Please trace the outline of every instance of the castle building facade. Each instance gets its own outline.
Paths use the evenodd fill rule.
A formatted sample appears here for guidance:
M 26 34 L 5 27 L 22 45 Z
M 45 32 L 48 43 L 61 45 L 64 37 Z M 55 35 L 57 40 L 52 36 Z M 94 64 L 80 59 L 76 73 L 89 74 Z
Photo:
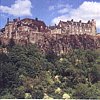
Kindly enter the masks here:
M 87 23 L 83 23 L 82 21 L 77 22 L 73 21 L 74 20 L 63 22 L 65 21 L 61 21 L 57 24 L 59 25 L 50 26 L 46 26 L 46 24 L 42 21 L 37 19 L 31 19 L 27 18 L 20 20 L 20 18 L 16 19 L 12 20 L 14 21 L 10 21 L 8 18 L 5 27 L 0 30 L 0 45 L 2 45 L 3 46 L 5 50 L 4 50 L 6 53 L 6 45 L 10 44 L 12 39 L 13 40 L 14 40 L 13 42 L 17 43 L 15 44 L 20 44 L 20 45 L 32 43 L 33 44 L 35 43 L 40 50 L 44 52 L 43 53 L 51 52 L 52 51 L 58 54 L 66 53 L 72 49 L 79 49 L 77 48 L 86 49 L 95 49 L 100 48 L 100 37 L 96 32 L 96 24 L 95 20 L 88 21 Z
M 21 20 L 19 19 L 21 18 L 13 19 L 13 21 L 10 21 L 8 17 L 5 27 L 0 30 L 0 39 L 4 42 L 12 38 L 16 40 L 17 41 L 21 41 L 19 42 L 25 41 L 33 43 L 37 43 L 36 42 L 44 39 L 44 35 L 47 36 L 54 36 L 56 37 L 60 35 L 60 36 L 63 35 L 73 35 L 78 34 L 76 35 L 82 34 L 86 34 L 95 36 L 96 34 L 96 23 L 94 19 L 91 19 L 93 20 L 86 22 L 88 23 L 82 23 L 81 19 L 79 22 L 77 22 L 73 21 L 73 19 L 70 21 L 65 21 L 67 22 L 61 21 L 60 21 L 58 25 L 52 26 L 46 26 L 46 25 L 43 21 L 39 20 L 37 19 L 39 18 L 33 19 L 26 18 Z
M 65 21 L 67 22 L 62 21 L 61 20 L 57 26 L 56 24 L 54 28 L 54 26 L 49 28 L 51 29 L 51 34 L 65 34 L 67 35 L 74 34 L 72 35 L 77 34 L 85 34 L 92 35 L 96 35 L 96 22 L 93 18 L 90 22 L 90 20 L 86 23 L 82 23 L 81 19 L 79 22 L 77 22 L 73 21 L 73 19 L 70 21 Z
M 12 38 L 19 41 L 23 41 L 24 40 L 29 41 L 33 43 L 34 43 L 40 39 L 41 37 L 41 33 L 42 35 L 45 30 L 46 30 L 46 26 L 44 22 L 37 19 L 38 18 L 34 19 L 31 19 L 27 18 L 20 20 L 20 18 L 16 19 L 13 19 L 13 21 L 9 21 L 9 19 L 7 19 L 7 23 L 4 28 L 0 30 L 1 33 L 0 38 L 1 36 L 4 40 L 5 41 L 6 39 L 10 39 Z

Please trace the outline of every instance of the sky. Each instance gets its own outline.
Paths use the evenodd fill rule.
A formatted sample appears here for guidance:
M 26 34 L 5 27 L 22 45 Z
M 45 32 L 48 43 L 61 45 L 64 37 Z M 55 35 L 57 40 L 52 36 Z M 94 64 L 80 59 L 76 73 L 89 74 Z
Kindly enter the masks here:
M 26 18 L 34 18 L 32 19 L 38 18 L 39 20 L 43 20 L 46 24 L 47 25 L 51 25 L 58 24 L 60 20 L 65 21 L 73 19 L 75 21 L 83 20 L 81 21 L 83 22 L 87 22 L 89 20 L 95 19 L 97 28 L 97 32 L 99 32 L 100 34 L 100 0 L 0 0 L 0 28 L 4 27 L 7 21 L 7 18 L 10 18 L 10 20 L 14 20 L 12 19 L 20 17 L 21 19 Z

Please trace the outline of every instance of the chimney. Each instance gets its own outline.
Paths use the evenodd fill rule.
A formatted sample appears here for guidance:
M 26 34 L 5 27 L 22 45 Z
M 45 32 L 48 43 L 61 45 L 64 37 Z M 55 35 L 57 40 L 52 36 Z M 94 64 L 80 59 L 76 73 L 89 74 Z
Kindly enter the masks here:
M 13 19 L 13 22 L 16 22 L 16 19 Z
M 73 22 L 73 18 L 71 21 Z
M 35 18 L 36 21 L 38 21 L 38 18 Z
M 90 20 L 88 20 L 88 23 L 90 23 Z
M 94 21 L 94 19 L 91 20 Z
M 9 18 L 7 18 L 7 23 L 9 23 Z
M 73 20 L 72 18 L 71 23 L 73 26 Z
M 83 21 L 80 20 L 79 22 L 81 23 Z

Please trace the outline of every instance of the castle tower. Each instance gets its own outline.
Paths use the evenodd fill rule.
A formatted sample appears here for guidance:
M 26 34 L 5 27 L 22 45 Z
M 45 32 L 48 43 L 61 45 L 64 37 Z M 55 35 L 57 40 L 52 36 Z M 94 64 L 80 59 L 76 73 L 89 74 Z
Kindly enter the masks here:
M 5 28 L 5 36 L 3 37 L 8 38 L 9 34 L 9 27 L 8 29 L 9 22 L 9 18 L 7 18 L 7 20 Z
M 92 34 L 90 35 L 96 35 L 96 22 L 93 18 L 91 22 L 92 24 Z
M 9 38 L 12 38 L 13 26 L 13 22 L 9 22 L 8 27 L 8 32 Z
M 14 21 L 10 21 L 8 17 L 7 20 L 7 22 L 5 26 L 5 32 L 4 30 L 5 36 L 4 37 L 8 39 L 15 38 L 17 39 L 18 38 L 17 33 L 15 30 L 16 26 L 15 28 L 15 24 Z

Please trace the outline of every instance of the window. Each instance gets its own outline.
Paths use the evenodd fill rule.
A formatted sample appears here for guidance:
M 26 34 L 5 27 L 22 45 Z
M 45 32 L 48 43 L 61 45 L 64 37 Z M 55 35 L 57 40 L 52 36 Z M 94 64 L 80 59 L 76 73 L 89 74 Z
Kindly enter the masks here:
M 43 27 L 44 26 L 41 26 L 41 30 Z
M 61 23 L 60 26 L 61 27 L 62 27 Z
M 91 32 L 91 29 L 90 29 L 87 31 Z

